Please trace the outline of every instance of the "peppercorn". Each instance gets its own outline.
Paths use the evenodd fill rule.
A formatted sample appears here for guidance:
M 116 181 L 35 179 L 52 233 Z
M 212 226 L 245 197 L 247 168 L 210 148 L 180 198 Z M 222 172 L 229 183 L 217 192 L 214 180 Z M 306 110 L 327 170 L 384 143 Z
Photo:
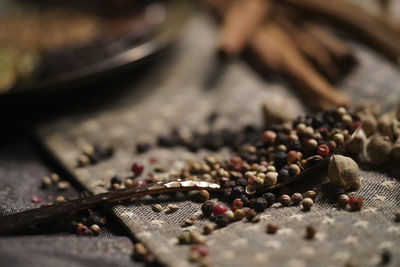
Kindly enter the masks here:
M 319 146 L 318 146 L 317 150 L 317 154 L 324 158 L 328 156 L 329 156 L 330 151 L 328 146 L 324 144 L 323 144 Z
M 227 226 L 229 223 L 229 219 L 223 215 L 218 215 L 220 216 L 216 216 L 216 218 L 215 222 L 219 228 L 221 228 Z
M 215 206 L 215 203 L 212 201 L 206 201 L 206 202 L 202 204 L 201 209 L 203 214 L 208 217 L 209 216 L 212 214 L 214 206 Z
M 209 200 L 210 196 L 209 192 L 205 190 L 202 190 L 198 191 L 196 195 L 196 199 L 200 202 L 205 202 Z
M 235 184 L 238 186 L 240 186 L 244 188 L 247 184 L 247 180 L 244 178 L 240 178 L 236 180 Z
M 189 231 L 185 231 L 183 232 L 177 237 L 180 244 L 190 244 L 191 242 L 191 238 L 190 233 Z
M 208 248 L 205 246 L 200 244 L 196 244 L 191 247 L 191 251 L 195 251 L 199 252 L 200 256 L 204 257 L 208 255 Z
M 239 221 L 237 220 L 242 220 L 246 215 L 243 209 L 237 209 L 236 211 L 235 209 L 234 216 L 234 220 Z
M 306 198 L 310 198 L 314 201 L 315 201 L 316 195 L 317 195 L 315 191 L 311 190 L 310 190 L 308 191 L 304 194 L 305 199 Z
M 251 209 L 249 209 L 246 213 L 246 217 L 248 221 L 252 221 L 253 218 L 256 217 L 257 214 L 255 210 Z
M 400 222 L 400 210 L 399 210 L 395 212 L 395 221 Z
M 339 133 L 337 133 L 333 135 L 332 140 L 335 141 L 336 144 L 338 145 L 342 145 L 344 142 L 344 138 L 343 134 Z
M 304 149 L 307 151 L 313 151 L 317 148 L 318 144 L 318 141 L 314 139 L 311 139 L 307 140 L 304 146 Z
M 279 145 L 278 145 L 276 149 L 279 151 L 287 152 L 285 151 L 287 151 L 287 147 L 285 145 L 281 144 Z
M 249 204 L 249 200 L 247 196 L 245 195 L 243 195 L 238 198 L 243 202 L 243 206 L 248 206 Z
M 277 136 L 275 132 L 268 130 L 263 133 L 263 140 L 265 144 L 273 144 L 275 142 L 276 136 Z
M 236 185 L 238 186 L 234 186 L 232 189 L 231 194 L 234 198 L 237 198 L 243 195 L 244 193 L 245 195 L 245 190 L 242 186 Z
M 215 217 L 222 215 L 227 211 L 227 209 L 224 205 L 220 204 L 217 205 L 213 207 L 213 211 L 212 212 Z
M 56 202 L 65 202 L 66 200 L 64 196 L 57 196 L 56 198 Z
M 135 184 L 133 180 L 129 178 L 126 178 L 124 182 L 124 184 L 126 188 L 130 188 L 134 187 Z
M 338 197 L 337 202 L 338 205 L 343 208 L 346 207 L 349 202 L 349 198 L 348 195 L 344 194 L 340 194 Z
M 267 173 L 272 172 L 276 172 L 276 170 L 275 166 L 271 165 L 270 165 L 268 166 L 267 167 L 266 171 Z
M 100 228 L 97 224 L 94 224 L 90 226 L 90 231 L 91 229 L 92 234 L 96 236 L 100 234 L 101 229 Z
M 274 204 L 275 200 L 275 195 L 272 193 L 267 192 L 269 193 L 265 193 L 261 196 L 267 201 L 269 207 L 270 206 L 273 204 Z
M 268 172 L 265 177 L 264 181 L 264 185 L 267 186 L 271 186 L 276 184 L 278 179 L 278 173 L 274 171 L 270 171 L 272 172 Z
M 297 152 L 298 151 L 292 150 L 288 152 L 287 157 L 287 163 L 290 164 L 294 163 L 300 160 L 299 156 Z
M 292 193 L 291 200 L 292 201 L 294 205 L 298 205 L 302 202 L 303 198 L 301 194 L 299 193 L 294 193 L 293 195 Z
M 90 158 L 86 155 L 83 154 L 78 157 L 78 161 L 77 165 L 80 167 L 83 167 L 89 164 L 90 162 Z
M 120 184 L 114 183 L 113 185 L 112 183 L 111 189 L 114 190 L 119 190 L 121 186 Z
M 296 164 L 291 164 L 289 167 L 289 175 L 293 177 L 294 176 L 296 176 L 300 174 L 301 172 L 301 171 L 300 167 Z
M 193 230 L 189 232 L 190 239 L 191 243 L 196 244 L 204 244 L 206 240 L 205 236 L 203 236 L 200 232 Z
M 242 203 L 241 199 L 237 198 L 233 200 L 231 207 L 231 209 L 233 212 L 237 210 L 237 209 L 241 209 L 243 206 L 243 201 Z
M 59 175 L 55 173 L 51 173 L 50 175 L 50 179 L 51 179 L 53 183 L 57 183 L 60 179 Z
M 121 185 L 122 183 L 121 179 L 116 176 L 115 176 L 111 178 L 111 182 L 110 180 L 111 186 L 113 184 L 117 184 Z
M 42 202 L 42 198 L 41 198 L 37 196 L 32 196 L 31 201 L 34 203 L 38 203 Z
M 139 163 L 133 163 L 131 167 L 131 171 L 136 175 L 140 175 L 143 172 L 144 168 L 143 164 Z
M 192 217 L 187 219 L 186 219 L 184 223 L 185 226 L 189 226 L 193 225 L 196 220 L 196 218 Z
M 288 169 L 285 169 L 283 168 L 279 171 L 278 176 L 277 178 L 280 183 L 282 182 L 286 182 L 287 181 L 289 177 L 289 173 Z
M 301 202 L 302 206 L 305 211 L 309 211 L 313 205 L 314 203 L 314 201 L 310 198 L 304 198 Z
M 136 243 L 133 248 L 134 258 L 139 261 L 143 260 L 148 252 L 145 246 L 141 243 Z
M 139 154 L 144 153 L 150 149 L 151 147 L 152 146 L 148 143 L 144 142 L 142 143 L 138 143 L 136 146 L 136 152 Z
M 208 224 L 204 226 L 203 230 L 204 234 L 208 235 L 209 234 L 214 230 L 214 225 L 210 224 Z
M 42 178 L 42 187 L 45 188 L 50 187 L 53 183 L 52 179 L 50 177 L 46 176 Z
M 59 182 L 57 186 L 58 190 L 63 191 L 69 188 L 70 187 L 70 183 L 66 181 L 62 181 L 60 182 Z
M 306 233 L 305 237 L 308 239 L 314 239 L 317 232 L 317 231 L 316 227 L 312 225 L 308 225 L 306 228 Z
M 285 165 L 287 160 L 286 161 L 287 155 L 285 152 L 281 151 L 277 151 L 275 155 L 274 160 L 275 165 L 278 169 L 282 168 L 283 165 Z
M 228 210 L 222 215 L 224 216 L 228 219 L 228 223 L 229 222 L 233 221 L 234 217 L 234 215 L 233 211 L 229 210 Z
M 275 234 L 279 229 L 279 225 L 277 223 L 273 222 L 270 222 L 267 224 L 266 231 L 269 234 Z
M 155 204 L 152 206 L 152 210 L 156 212 L 160 212 L 164 209 L 163 208 L 160 204 Z
M 349 199 L 349 204 L 352 210 L 355 211 L 360 210 L 363 204 L 363 199 L 358 197 L 352 196 L 350 196 Z
M 254 208 L 255 210 L 259 212 L 263 212 L 264 210 L 268 208 L 268 204 L 267 200 L 262 197 L 259 197 L 255 199 Z
M 381 255 L 381 263 L 382 265 L 386 265 L 386 264 L 390 263 L 390 262 L 392 258 L 392 253 L 387 249 L 383 249 Z
M 284 206 L 289 206 L 289 205 L 291 201 L 291 199 L 289 195 L 284 194 L 279 197 L 279 202 Z

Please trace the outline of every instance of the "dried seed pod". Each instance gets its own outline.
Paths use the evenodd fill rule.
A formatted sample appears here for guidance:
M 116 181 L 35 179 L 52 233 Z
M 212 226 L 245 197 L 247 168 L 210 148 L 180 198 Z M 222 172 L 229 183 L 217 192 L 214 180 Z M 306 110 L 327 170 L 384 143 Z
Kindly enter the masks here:
M 351 158 L 340 155 L 333 155 L 330 160 L 328 170 L 328 176 L 331 182 L 338 187 L 346 189 L 346 190 L 352 188 L 356 187 L 360 184 L 359 173 L 359 169 L 357 163 Z
M 361 129 L 359 129 L 354 137 L 346 146 L 346 153 L 347 153 L 353 156 L 358 156 L 360 152 L 361 152 L 363 148 L 365 143 L 366 143 L 367 137 L 363 130 Z
M 362 123 L 361 125 L 362 129 L 365 133 L 367 137 L 368 137 L 374 134 L 377 130 L 377 122 L 376 118 L 372 115 L 371 114 L 367 114 L 365 115 L 361 115 L 361 119 Z
M 392 144 L 389 137 L 375 134 L 371 138 L 368 143 L 367 143 L 365 152 L 365 156 L 368 162 L 373 165 L 378 167 L 382 165 L 387 162 L 392 149 Z

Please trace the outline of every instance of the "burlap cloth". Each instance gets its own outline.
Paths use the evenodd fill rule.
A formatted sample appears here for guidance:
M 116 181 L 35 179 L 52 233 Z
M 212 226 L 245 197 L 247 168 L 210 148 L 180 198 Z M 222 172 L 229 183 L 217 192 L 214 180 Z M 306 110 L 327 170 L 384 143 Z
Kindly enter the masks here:
M 186 127 L 190 129 L 204 128 L 206 118 L 211 111 L 217 111 L 220 115 L 213 128 L 237 128 L 249 123 L 261 124 L 261 102 L 274 96 L 286 97 L 289 105 L 302 113 L 304 108 L 293 92 L 281 83 L 267 81 L 259 76 L 242 61 L 235 62 L 228 66 L 216 86 L 207 90 L 203 88 L 204 78 L 212 67 L 217 28 L 206 14 L 197 14 L 187 25 L 175 47 L 165 59 L 121 97 L 88 113 L 73 115 L 49 123 L 37 130 L 44 144 L 78 181 L 93 193 L 103 192 L 105 188 L 98 185 L 102 178 L 116 174 L 122 177 L 130 175 L 131 162 L 143 161 L 150 171 L 148 159 L 153 156 L 170 168 L 178 168 L 184 159 L 199 157 L 210 152 L 204 151 L 194 155 L 181 148 L 171 149 L 154 149 L 142 155 L 135 155 L 135 144 L 141 140 L 154 141 L 158 134 L 167 134 L 173 126 Z M 278 203 L 264 212 L 260 223 L 237 222 L 215 231 L 206 239 L 210 249 L 210 261 L 213 266 L 341 266 L 351 259 L 363 266 L 376 266 L 379 262 L 382 249 L 387 248 L 394 254 L 390 266 L 400 266 L 400 224 L 394 222 L 393 216 L 395 211 L 400 208 L 399 195 L 400 183 L 387 175 L 372 171 L 361 171 L 363 187 L 355 194 L 364 197 L 365 203 L 361 212 L 350 212 L 337 209 L 334 200 L 322 190 L 310 212 L 302 212 L 300 207 L 281 207 Z M 188 256 L 189 246 L 176 245 L 176 236 L 183 231 L 182 225 L 185 219 L 199 213 L 200 205 L 189 200 L 143 199 L 110 208 L 128 229 L 152 250 L 164 264 L 171 266 L 189 266 Z M 400 78 L 395 67 L 379 56 L 364 47 L 354 45 L 360 60 L 360 66 L 339 87 L 356 100 L 369 97 L 377 99 L 386 109 L 393 107 L 400 96 L 398 89 Z M 82 143 L 111 143 L 117 151 L 111 159 L 85 168 L 76 168 L 76 162 Z M 180 207 L 175 214 L 156 213 L 152 211 L 150 203 L 160 202 L 164 206 L 172 202 Z M 304 239 L 305 226 L 311 223 L 319 230 L 315 241 Z M 276 235 L 265 234 L 265 224 L 271 220 L 276 221 L 281 228 Z M 200 219 L 191 228 L 201 229 L 208 220 Z

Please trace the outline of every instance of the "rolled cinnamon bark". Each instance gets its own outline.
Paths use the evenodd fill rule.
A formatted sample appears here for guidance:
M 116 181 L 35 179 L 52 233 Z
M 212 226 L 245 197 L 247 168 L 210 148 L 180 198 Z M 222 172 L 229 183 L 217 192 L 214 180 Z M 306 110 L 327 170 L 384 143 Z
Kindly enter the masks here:
M 224 12 L 223 23 L 220 34 L 219 47 L 219 54 L 224 57 L 234 57 L 240 54 L 254 33 L 263 22 L 271 8 L 271 4 L 269 0 L 233 0 L 228 7 L 228 10 Z M 221 0 L 219 4 L 223 3 Z

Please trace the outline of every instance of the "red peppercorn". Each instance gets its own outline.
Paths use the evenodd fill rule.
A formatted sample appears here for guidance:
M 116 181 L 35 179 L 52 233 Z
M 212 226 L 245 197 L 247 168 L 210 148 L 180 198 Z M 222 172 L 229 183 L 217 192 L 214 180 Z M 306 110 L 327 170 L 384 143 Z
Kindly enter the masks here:
M 149 163 L 152 164 L 158 163 L 158 159 L 154 157 L 150 157 L 149 159 Z
M 350 196 L 349 199 L 349 204 L 352 210 L 360 210 L 363 204 L 363 199 L 360 197 Z
M 84 232 L 88 230 L 88 227 L 84 225 L 78 224 L 78 226 L 76 228 L 76 235 L 79 236 L 83 236 Z
M 139 163 L 133 163 L 131 168 L 132 172 L 136 175 L 140 175 L 143 171 L 144 167 L 143 164 Z
M 360 127 L 361 123 L 360 121 L 356 121 L 355 123 L 354 121 L 353 128 L 354 130 L 358 129 Z
M 213 215 L 216 217 L 224 214 L 227 210 L 227 209 L 224 205 L 220 204 L 216 205 L 213 209 Z
M 317 150 L 317 154 L 322 157 L 327 157 L 329 155 L 330 151 L 329 147 L 327 145 L 323 144 L 319 146 Z
M 249 176 L 247 180 L 248 184 L 253 184 L 256 178 L 254 175 L 250 175 L 252 176 Z
M 241 209 L 243 206 L 243 201 L 242 203 L 241 199 L 237 198 L 235 199 L 234 199 L 233 203 L 232 201 L 231 209 L 233 212 L 237 210 L 237 209 Z
M 200 255 L 200 256 L 204 257 L 208 255 L 208 248 L 205 246 L 200 244 L 196 244 L 191 247 L 192 252 L 193 251 L 197 251 Z

